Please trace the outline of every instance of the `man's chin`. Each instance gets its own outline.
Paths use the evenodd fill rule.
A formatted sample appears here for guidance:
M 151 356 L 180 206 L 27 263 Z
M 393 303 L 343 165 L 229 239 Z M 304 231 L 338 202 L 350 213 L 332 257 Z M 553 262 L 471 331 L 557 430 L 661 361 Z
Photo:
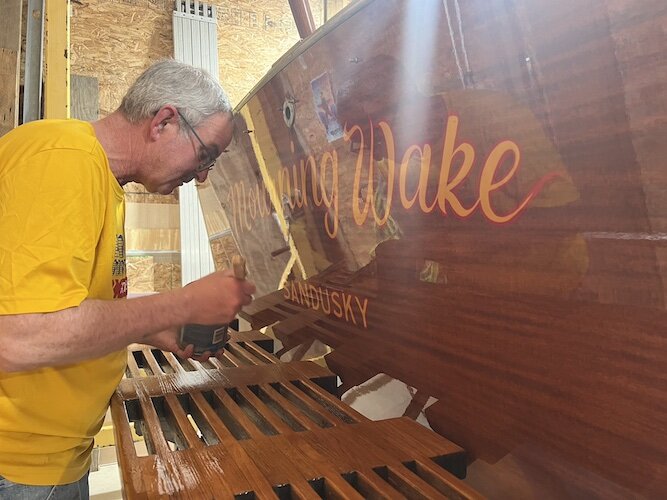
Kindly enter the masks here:
M 149 192 L 164 195 L 168 195 L 173 193 L 176 189 L 184 184 L 190 180 L 180 179 L 177 181 L 173 181 L 170 183 L 166 183 L 158 186 L 153 189 L 150 189 L 146 186 L 144 186 Z
M 178 185 L 173 185 L 169 186 L 161 187 L 156 190 L 155 193 L 162 195 L 169 195 L 173 193 L 181 184 L 176 184 Z

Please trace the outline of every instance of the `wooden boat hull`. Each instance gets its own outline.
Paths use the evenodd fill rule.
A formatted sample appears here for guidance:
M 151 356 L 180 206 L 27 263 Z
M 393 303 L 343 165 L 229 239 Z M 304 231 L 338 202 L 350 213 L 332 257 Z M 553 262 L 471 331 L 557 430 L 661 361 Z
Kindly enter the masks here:
M 383 372 L 439 400 L 425 411 L 434 429 L 466 449 L 472 462 L 471 481 L 494 485 L 488 492 L 654 496 L 667 491 L 667 290 L 667 189 L 666 50 L 667 11 L 660 1 L 632 2 L 625 0 L 487 2 L 374 0 L 357 3 L 286 55 L 238 108 L 234 142 L 210 176 L 220 204 L 203 210 L 225 210 L 261 296 L 282 287 L 264 313 L 269 320 L 294 318 L 276 330 L 288 348 L 317 337 L 335 349 L 326 360 L 348 388 Z

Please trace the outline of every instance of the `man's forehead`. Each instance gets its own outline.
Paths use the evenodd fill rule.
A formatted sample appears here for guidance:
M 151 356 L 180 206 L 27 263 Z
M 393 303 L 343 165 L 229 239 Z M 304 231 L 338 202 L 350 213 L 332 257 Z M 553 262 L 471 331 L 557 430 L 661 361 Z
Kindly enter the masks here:
M 228 145 L 231 140 L 233 129 L 233 122 L 230 115 L 221 113 L 214 115 L 202 123 L 202 128 L 205 132 L 206 137 L 204 141 L 207 146 L 207 148 L 216 153 L 216 157 Z

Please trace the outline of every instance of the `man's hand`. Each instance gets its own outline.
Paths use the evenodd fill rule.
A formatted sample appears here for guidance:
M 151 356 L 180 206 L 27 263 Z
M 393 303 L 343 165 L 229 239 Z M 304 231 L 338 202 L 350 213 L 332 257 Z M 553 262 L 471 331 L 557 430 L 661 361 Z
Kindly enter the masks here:
M 172 352 L 182 359 L 192 358 L 202 362 L 213 356 L 219 359 L 225 355 L 225 351 L 224 347 L 215 352 L 207 351 L 198 356 L 194 356 L 194 345 L 190 344 L 182 348 L 179 343 L 180 335 L 180 329 L 169 329 L 146 336 L 143 342 L 160 350 Z M 225 333 L 225 346 L 230 338 L 229 333 Z
M 188 346 L 184 349 L 181 348 L 178 341 L 180 336 L 178 329 L 172 329 L 164 330 L 147 336 L 143 339 L 143 343 L 147 344 L 162 350 L 171 352 L 183 359 L 192 357 L 193 351 L 193 346 Z
M 188 323 L 205 324 L 226 324 L 231 322 L 236 316 L 243 306 L 251 303 L 255 287 L 253 283 L 235 278 L 230 269 L 213 273 L 189 284 L 182 289 L 188 316 Z
M 198 361 L 203 362 L 209 359 L 209 357 L 214 356 L 219 359 L 224 355 L 224 348 L 218 350 L 214 353 L 207 351 L 198 356 L 194 356 L 194 346 L 191 344 L 182 349 L 179 344 L 180 332 L 178 329 L 168 329 L 145 337 L 144 342 L 145 343 L 161 350 L 172 352 L 182 359 L 192 358 Z

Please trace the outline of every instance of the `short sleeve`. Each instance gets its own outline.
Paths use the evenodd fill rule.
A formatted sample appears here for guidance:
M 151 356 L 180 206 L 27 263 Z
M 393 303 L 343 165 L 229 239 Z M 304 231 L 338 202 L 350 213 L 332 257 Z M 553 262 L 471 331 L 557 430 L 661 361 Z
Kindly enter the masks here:
M 35 154 L 0 172 L 0 314 L 51 312 L 79 305 L 88 295 L 96 252 L 96 247 L 103 227 L 106 193 L 104 170 L 98 158 L 87 152 L 75 149 L 53 149 Z

